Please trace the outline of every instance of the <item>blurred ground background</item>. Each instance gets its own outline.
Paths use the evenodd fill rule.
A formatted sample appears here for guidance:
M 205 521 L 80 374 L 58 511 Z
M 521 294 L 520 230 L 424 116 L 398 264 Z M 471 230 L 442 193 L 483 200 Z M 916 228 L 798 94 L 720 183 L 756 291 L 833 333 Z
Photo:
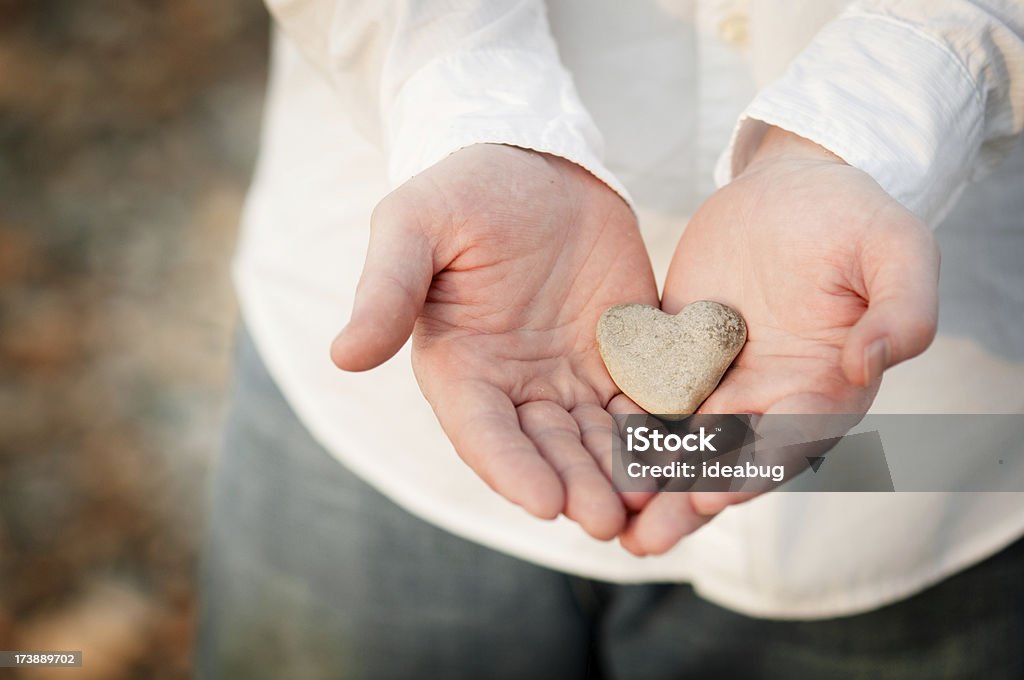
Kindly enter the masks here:
M 218 444 L 236 313 L 227 272 L 237 219 L 254 158 L 266 65 L 268 21 L 260 0 L 0 0 L 0 649 L 86 649 L 83 669 L 31 673 L 0 670 L 0 677 L 149 678 L 183 678 L 189 673 L 195 608 L 195 581 L 207 471 Z

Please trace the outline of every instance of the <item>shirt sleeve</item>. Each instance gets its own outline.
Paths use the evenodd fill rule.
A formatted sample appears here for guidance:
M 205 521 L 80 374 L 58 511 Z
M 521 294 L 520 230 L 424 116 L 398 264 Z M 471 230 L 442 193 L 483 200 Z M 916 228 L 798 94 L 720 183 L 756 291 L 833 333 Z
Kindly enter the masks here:
M 740 117 L 730 143 L 717 164 L 715 181 L 724 185 L 743 169 L 769 125 L 780 127 L 818 143 L 874 178 L 889 194 L 931 224 L 937 224 L 953 206 L 966 184 L 991 169 L 1015 144 L 1024 126 L 1024 2 L 1013 0 L 974 2 L 963 0 L 866 0 L 854 3 L 821 30 L 791 64 L 783 76 L 760 91 Z
M 459 149 L 477 143 L 502 143 L 554 154 L 579 164 L 630 201 L 625 188 L 602 164 L 603 140 L 594 122 L 581 103 L 570 74 L 562 64 L 547 21 L 544 3 L 540 0 L 268 0 L 268 5 L 292 41 L 325 71 L 359 118 L 355 121 L 388 151 L 390 179 L 396 186 Z

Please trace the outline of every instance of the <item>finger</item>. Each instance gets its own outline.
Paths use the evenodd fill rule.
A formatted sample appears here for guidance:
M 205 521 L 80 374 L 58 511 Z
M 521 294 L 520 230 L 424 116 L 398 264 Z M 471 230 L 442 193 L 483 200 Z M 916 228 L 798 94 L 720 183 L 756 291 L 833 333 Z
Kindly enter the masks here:
M 693 492 L 691 500 L 692 507 L 697 514 L 710 519 L 723 511 L 727 507 L 745 502 L 754 498 L 763 492 L 735 491 L 730 492 Z
M 814 442 L 841 436 L 858 421 L 870 402 L 870 396 L 865 396 L 865 390 L 857 389 L 839 397 L 815 392 L 803 392 L 785 396 L 772 403 L 762 415 L 751 420 L 751 425 L 761 441 L 768 443 L 768 449 L 757 447 L 757 460 L 760 465 L 782 465 L 792 470 L 802 470 L 807 455 L 815 455 Z M 742 491 L 713 492 L 694 492 L 690 501 L 696 513 L 709 517 L 715 516 L 731 505 L 739 504 L 778 487 L 780 482 L 767 479 L 751 479 L 742 485 Z M 822 418 L 806 418 L 807 415 L 826 415 Z M 806 443 L 809 448 L 793 446 Z
M 766 380 L 753 369 L 740 366 L 734 366 L 729 369 L 720 383 L 700 406 L 697 411 L 698 414 L 731 414 L 754 413 L 764 411 L 766 400 L 771 397 L 769 390 L 774 391 L 779 386 L 777 381 Z
M 582 444 L 580 430 L 574 418 L 561 406 L 551 401 L 539 401 L 523 404 L 517 409 L 522 430 L 558 474 L 565 490 L 565 515 L 578 523 L 587 533 L 601 540 L 607 540 L 618 534 L 625 524 L 625 511 L 611 484 L 592 455 Z
M 644 415 L 648 413 L 625 394 L 618 394 L 609 401 L 606 411 L 613 416 L 640 415 Z
M 869 406 L 873 396 L 873 392 L 853 388 L 843 391 L 836 391 L 832 393 L 816 392 L 809 390 L 786 395 L 774 401 L 763 414 L 769 418 L 780 415 L 822 414 L 863 414 Z M 841 421 L 832 419 L 832 423 Z M 856 420 L 851 425 L 856 424 Z
M 862 268 L 868 309 L 850 332 L 843 350 L 843 370 L 848 380 L 855 385 L 865 386 L 877 381 L 885 369 L 923 352 L 934 338 L 937 323 L 939 255 L 933 237 L 926 227 L 914 221 L 866 244 L 862 251 Z
M 613 417 L 604 409 L 595 404 L 584 404 L 573 409 L 571 413 L 578 425 L 583 445 L 598 464 L 605 476 L 609 480 L 614 491 L 618 491 L 618 495 L 625 508 L 631 512 L 639 511 L 648 502 L 656 488 L 652 480 L 631 480 L 630 485 L 634 487 L 641 485 L 650 486 L 651 491 L 619 491 L 615 483 L 613 441 L 618 436 L 618 429 Z
M 758 414 L 767 412 L 789 396 L 807 393 L 812 389 L 827 390 L 836 390 L 850 387 L 836 364 L 840 354 L 814 357 L 810 356 L 782 356 L 775 354 L 759 354 L 753 346 L 744 349 L 747 360 L 746 365 L 735 365 L 729 368 L 722 381 L 698 409 L 698 414 Z M 819 411 L 811 410 L 805 413 L 815 413 Z
M 692 533 L 708 522 L 711 518 L 700 513 L 692 504 L 693 494 L 686 492 L 668 492 L 655 495 L 641 512 L 633 518 L 620 536 L 620 543 L 628 551 L 638 556 L 656 555 L 665 553 L 674 546 L 684 537 Z
M 771 474 L 757 475 L 744 479 L 740 485 L 732 485 L 732 490 L 744 493 L 733 498 L 714 498 L 694 502 L 694 507 L 706 513 L 720 512 L 726 507 L 778 489 L 805 472 L 812 460 L 831 451 L 849 431 L 859 423 L 870 404 L 874 389 L 846 386 L 846 388 L 825 393 L 808 391 L 787 395 L 775 401 L 764 414 L 751 419 L 751 427 L 755 434 L 756 443 L 750 453 L 752 461 L 765 470 L 771 470 Z
M 633 519 L 621 537 L 621 543 L 628 550 L 638 555 L 662 554 L 695 530 L 730 506 L 746 502 L 772 489 L 772 485 L 763 485 L 754 479 L 754 483 L 746 485 L 753 490 L 702 492 L 663 492 L 653 499 L 642 512 Z M 852 407 L 853 402 L 836 399 L 827 395 L 807 392 L 789 395 L 778 400 L 769 406 L 760 422 L 774 414 L 806 414 L 843 413 Z M 855 391 L 864 394 L 864 389 Z
M 384 362 L 396 353 L 408 339 L 422 308 L 434 274 L 432 249 L 426 235 L 416 228 L 416 222 L 405 213 L 389 208 L 382 201 L 371 220 L 370 241 L 364 266 L 356 291 L 352 315 L 349 322 L 332 343 L 331 358 L 338 367 L 350 371 L 368 370 Z
M 647 504 L 657 491 L 657 482 L 652 478 L 645 478 L 638 480 L 630 480 L 630 488 L 647 486 L 650 490 L 626 491 L 619 491 L 619 495 L 627 509 L 631 512 L 638 512 Z M 608 413 L 613 416 L 612 423 L 616 426 L 612 436 L 621 438 L 614 416 L 620 416 L 646 414 L 645 410 L 624 394 L 620 394 L 612 398 L 607 407 Z
M 613 470 L 613 449 L 612 442 L 615 435 L 616 425 L 611 415 L 597 404 L 581 404 L 572 409 L 570 413 L 577 426 L 582 444 L 608 480 L 612 480 Z
M 535 444 L 523 433 L 515 407 L 507 395 L 495 386 L 481 381 L 448 381 L 430 395 L 435 414 L 459 455 L 494 491 L 541 519 L 554 519 L 564 510 L 565 496 L 561 480 L 555 470 L 542 456 Z

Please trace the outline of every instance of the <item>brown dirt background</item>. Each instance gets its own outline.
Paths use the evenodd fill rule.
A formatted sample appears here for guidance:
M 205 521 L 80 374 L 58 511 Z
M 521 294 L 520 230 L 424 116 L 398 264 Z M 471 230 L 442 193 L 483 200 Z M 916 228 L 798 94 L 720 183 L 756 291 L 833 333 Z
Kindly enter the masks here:
M 86 649 L 83 669 L 28 672 L 0 671 L 0 677 L 101 679 L 189 677 L 194 629 L 196 573 L 209 468 L 218 446 L 236 312 L 228 271 L 239 212 L 254 160 L 266 70 L 268 18 L 257 0 L 0 0 L 0 649 Z

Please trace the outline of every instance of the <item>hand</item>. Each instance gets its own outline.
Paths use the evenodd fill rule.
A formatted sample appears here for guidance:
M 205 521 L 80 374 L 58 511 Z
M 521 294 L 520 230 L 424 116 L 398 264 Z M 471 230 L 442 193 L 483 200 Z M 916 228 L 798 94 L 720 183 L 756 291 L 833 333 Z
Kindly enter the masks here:
M 699 411 L 707 413 L 865 413 L 879 388 L 883 369 L 923 352 L 934 338 L 937 316 L 938 249 L 930 230 L 864 174 L 812 142 L 778 129 L 771 129 L 742 175 L 713 195 L 695 214 L 679 243 L 667 278 L 662 307 L 671 314 L 697 299 L 713 299 L 739 309 L 748 324 L 748 342 L 723 380 Z M 671 493 L 656 496 L 632 522 L 621 538 L 623 545 L 636 554 L 663 553 L 728 505 L 750 498 L 750 494 L 708 493 L 701 494 Z
M 605 409 L 619 392 L 605 370 L 596 347 L 595 329 L 598 316 L 609 306 L 623 302 L 657 303 L 657 290 L 633 213 L 617 194 L 580 167 L 564 159 L 508 146 L 478 145 L 457 152 L 396 189 L 377 206 L 372 219 L 370 243 L 350 322 L 332 344 L 332 359 L 345 370 L 367 370 L 390 358 L 413 334 L 413 366 L 419 385 L 460 456 L 497 492 L 540 518 L 552 518 L 563 512 L 596 538 L 611 539 L 625 527 L 626 509 L 609 482 L 613 420 Z

